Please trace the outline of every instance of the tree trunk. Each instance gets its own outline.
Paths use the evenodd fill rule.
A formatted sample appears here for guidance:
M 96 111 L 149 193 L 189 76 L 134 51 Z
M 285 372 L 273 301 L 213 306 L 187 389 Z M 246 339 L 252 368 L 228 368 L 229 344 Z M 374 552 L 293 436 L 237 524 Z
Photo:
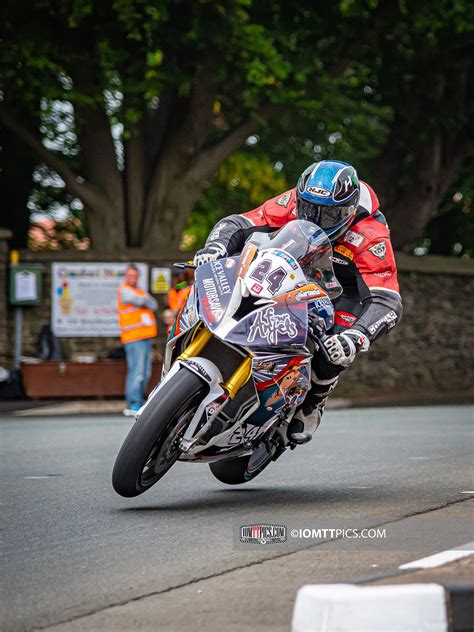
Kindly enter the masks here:
M 28 243 L 28 236 L 30 221 L 30 212 L 27 206 L 33 183 L 32 175 L 38 160 L 31 150 L 25 145 L 19 143 L 14 133 L 3 129 L 2 152 L 4 157 L 3 166 L 0 170 L 0 207 L 2 211 L 1 227 L 10 229 L 13 235 L 10 244 L 12 248 L 26 248 Z
M 126 243 L 127 247 L 138 247 L 142 244 L 143 238 L 143 218 L 146 195 L 146 184 L 148 177 L 148 170 L 146 162 L 146 148 L 143 129 L 143 121 L 134 129 L 130 138 L 124 141 L 124 168 L 123 179 L 125 190 L 125 217 Z
M 445 138 L 439 133 L 423 145 L 419 153 L 416 163 L 416 169 L 412 183 L 401 192 L 393 204 L 384 209 L 391 228 L 393 246 L 397 249 L 408 251 L 422 234 L 441 203 L 449 188 L 453 183 L 466 156 L 465 152 L 459 143 L 454 148 L 454 154 L 447 150 Z

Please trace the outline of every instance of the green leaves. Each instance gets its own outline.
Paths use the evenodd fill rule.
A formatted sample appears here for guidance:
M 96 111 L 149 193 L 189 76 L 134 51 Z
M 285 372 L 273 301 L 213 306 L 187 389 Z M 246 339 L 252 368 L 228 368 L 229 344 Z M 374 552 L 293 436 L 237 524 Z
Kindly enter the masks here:
M 463 0 L 440 0 L 436 3 L 382 2 L 375 0 L 344 0 L 322 3 L 306 0 L 260 2 L 249 0 L 113 0 L 105 2 L 90 0 L 30 0 L 27 12 L 20 2 L 5 0 L 1 16 L 4 38 L 0 69 L 0 91 L 13 110 L 39 114 L 42 123 L 37 131 L 49 149 L 69 161 L 74 157 L 78 174 L 85 179 L 89 172 L 77 134 L 100 111 L 113 130 L 118 162 L 123 166 L 123 141 L 138 138 L 141 129 L 147 140 L 140 161 L 145 165 L 146 189 L 165 148 L 176 147 L 176 154 L 190 157 L 181 171 L 185 173 L 200 157 L 192 152 L 203 151 L 249 120 L 261 123 L 258 142 L 227 160 L 209 183 L 193 217 L 198 243 L 211 223 L 224 212 L 245 210 L 293 183 L 308 163 L 329 157 L 353 161 L 364 178 L 376 173 L 391 148 L 386 145 L 392 131 L 403 145 L 403 164 L 393 168 L 398 186 L 408 185 L 417 163 L 417 149 L 434 134 L 444 134 L 451 148 L 470 126 L 467 104 L 470 83 L 467 59 L 474 28 L 474 3 Z M 278 106 L 278 114 L 265 126 L 262 114 L 269 105 Z

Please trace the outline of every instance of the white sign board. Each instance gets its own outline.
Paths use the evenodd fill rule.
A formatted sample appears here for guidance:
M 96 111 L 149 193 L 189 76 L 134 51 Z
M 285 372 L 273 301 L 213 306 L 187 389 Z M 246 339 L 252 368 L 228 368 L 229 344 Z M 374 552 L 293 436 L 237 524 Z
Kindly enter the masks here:
M 38 296 L 36 275 L 32 272 L 26 271 L 20 271 L 15 276 L 15 297 L 17 301 L 33 301 L 37 300 Z
M 78 337 L 86 337 L 119 336 L 117 305 L 117 288 L 122 281 L 127 267 L 127 263 L 52 263 L 52 270 L 51 294 L 52 302 L 52 330 L 55 335 L 61 337 L 73 336 Z M 144 264 L 136 264 L 140 271 L 139 287 L 148 291 L 148 266 Z

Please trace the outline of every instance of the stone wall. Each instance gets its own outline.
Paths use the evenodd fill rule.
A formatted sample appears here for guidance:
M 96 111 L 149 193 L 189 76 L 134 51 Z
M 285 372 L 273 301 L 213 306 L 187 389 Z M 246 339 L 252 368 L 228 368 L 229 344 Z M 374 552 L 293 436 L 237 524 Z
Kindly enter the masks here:
M 377 342 L 367 354 L 362 354 L 345 374 L 337 390 L 337 396 L 362 395 L 376 395 L 382 393 L 457 393 L 472 390 L 473 358 L 472 334 L 474 322 L 473 296 L 474 284 L 474 262 L 440 257 L 412 257 L 400 254 L 397 258 L 404 311 L 402 322 L 388 336 Z M 43 304 L 39 307 L 24 308 L 24 355 L 35 355 L 36 343 L 41 326 L 50 321 L 50 264 L 54 259 L 54 253 L 25 253 L 21 257 L 22 262 L 42 262 L 46 268 L 43 277 Z M 119 344 L 117 338 L 62 338 L 61 342 L 67 357 L 74 351 L 94 351 L 101 358 Z M 13 351 L 13 310 L 6 309 L 3 298 L 0 307 L 0 366 L 11 366 Z M 138 253 L 134 260 L 160 266 L 183 259 L 183 253 L 163 258 L 145 258 Z M 103 261 L 103 257 L 89 252 L 84 254 L 69 253 L 68 260 Z M 165 328 L 162 324 L 155 347 L 157 352 L 163 351 Z M 5 269 L 0 267 L 0 291 L 5 298 Z M 0 253 L 3 262 L 7 255 Z M 4 326 L 5 316 L 9 327 Z M 165 304 L 162 296 L 161 307 Z
M 347 371 L 338 388 L 338 396 L 347 396 L 351 394 L 376 395 L 382 392 L 414 394 L 433 393 L 452 393 L 473 392 L 474 353 L 473 349 L 474 311 L 473 307 L 474 277 L 473 271 L 468 275 L 446 275 L 433 271 L 429 273 L 409 271 L 400 266 L 399 278 L 404 309 L 403 318 L 399 325 L 383 338 L 375 343 L 368 353 L 360 355 L 355 364 Z

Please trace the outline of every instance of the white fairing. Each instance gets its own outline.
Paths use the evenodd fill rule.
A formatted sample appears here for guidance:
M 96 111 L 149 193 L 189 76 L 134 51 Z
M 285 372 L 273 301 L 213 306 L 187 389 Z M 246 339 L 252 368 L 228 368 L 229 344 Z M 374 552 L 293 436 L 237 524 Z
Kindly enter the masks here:
M 291 255 L 280 249 L 269 248 L 258 253 L 256 258 L 251 264 L 244 278 L 244 282 L 251 294 L 256 297 L 271 299 L 276 296 L 293 290 L 298 284 L 307 282 L 304 274 L 301 268 L 296 261 Z

